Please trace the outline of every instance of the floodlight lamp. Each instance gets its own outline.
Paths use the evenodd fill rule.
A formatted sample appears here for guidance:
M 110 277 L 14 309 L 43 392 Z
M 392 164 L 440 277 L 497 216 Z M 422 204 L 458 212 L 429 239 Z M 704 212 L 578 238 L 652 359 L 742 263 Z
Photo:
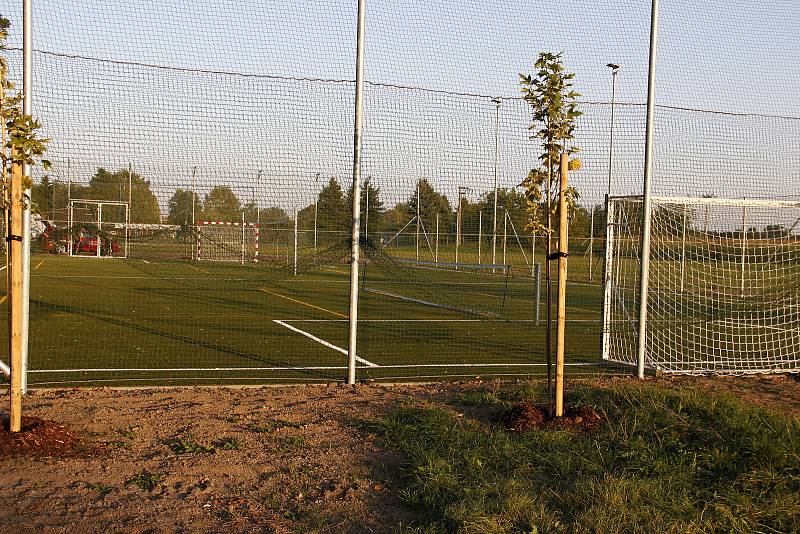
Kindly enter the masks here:
M 616 72 L 620 67 L 620 65 L 612 63 L 609 63 L 608 65 L 607 63 L 607 67 L 611 68 L 612 70 Z

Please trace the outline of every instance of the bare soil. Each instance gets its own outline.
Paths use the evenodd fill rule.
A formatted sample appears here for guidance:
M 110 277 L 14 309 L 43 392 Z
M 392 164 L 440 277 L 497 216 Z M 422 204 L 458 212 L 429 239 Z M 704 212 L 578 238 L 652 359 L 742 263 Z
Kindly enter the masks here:
M 442 404 L 454 405 L 460 391 L 498 387 L 484 382 L 419 386 L 341 385 L 256 388 L 185 388 L 137 390 L 81 389 L 35 392 L 25 398 L 25 431 L 15 435 L 0 430 L 0 532 L 109 532 L 142 533 L 181 532 L 397 532 L 405 525 L 419 524 L 419 517 L 403 504 L 396 489 L 386 482 L 402 465 L 403 459 L 379 446 L 357 422 L 378 418 L 399 405 Z M 668 388 L 671 384 L 725 391 L 770 409 L 800 417 L 800 381 L 791 377 L 719 379 L 660 379 Z M 575 414 L 574 418 L 591 419 L 589 414 Z M 536 420 L 535 409 L 528 414 L 530 421 Z
M 601 416 L 590 407 L 565 407 L 563 417 L 550 417 L 546 406 L 523 402 L 514 405 L 502 416 L 501 420 L 506 431 L 523 432 L 538 429 L 568 429 L 590 431 L 597 429 L 602 420 Z

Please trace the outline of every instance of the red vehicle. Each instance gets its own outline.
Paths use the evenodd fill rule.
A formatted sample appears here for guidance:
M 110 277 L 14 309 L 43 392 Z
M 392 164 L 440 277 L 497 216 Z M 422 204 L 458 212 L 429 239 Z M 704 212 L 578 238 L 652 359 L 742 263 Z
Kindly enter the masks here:
M 85 229 L 81 229 L 78 235 L 73 237 L 72 250 L 72 255 L 97 255 L 98 243 L 98 238 L 96 234 L 90 232 Z M 120 245 L 109 236 L 100 239 L 100 256 L 118 255 L 120 251 Z
M 69 231 L 62 229 L 58 229 L 48 222 L 45 222 L 46 227 L 40 236 L 41 245 L 44 250 L 53 254 L 66 254 L 69 248 Z M 72 237 L 72 255 L 84 255 L 93 256 L 97 255 L 98 242 L 98 238 L 95 232 L 85 228 L 80 228 L 80 230 L 74 233 Z M 101 256 L 118 255 L 121 249 L 119 243 L 115 242 L 111 235 L 100 239 L 101 246 L 100 253 Z

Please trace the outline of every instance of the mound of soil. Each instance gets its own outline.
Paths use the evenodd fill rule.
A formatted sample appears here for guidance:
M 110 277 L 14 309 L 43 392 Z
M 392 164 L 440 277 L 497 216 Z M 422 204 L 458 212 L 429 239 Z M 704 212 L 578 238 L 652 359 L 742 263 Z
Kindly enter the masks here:
M 501 418 L 504 428 L 509 431 L 522 432 L 538 429 L 573 429 L 587 431 L 596 430 L 602 420 L 601 416 L 590 407 L 565 407 L 564 416 L 559 418 L 549 417 L 547 407 L 530 403 L 520 403 L 511 407 Z
M 0 432 L 0 457 L 28 456 L 45 457 L 61 457 L 73 455 L 79 452 L 86 452 L 86 445 L 65 426 L 53 421 L 49 421 L 34 417 L 22 417 L 22 431 L 14 433 L 9 432 L 9 423 L 7 417 L 3 422 Z

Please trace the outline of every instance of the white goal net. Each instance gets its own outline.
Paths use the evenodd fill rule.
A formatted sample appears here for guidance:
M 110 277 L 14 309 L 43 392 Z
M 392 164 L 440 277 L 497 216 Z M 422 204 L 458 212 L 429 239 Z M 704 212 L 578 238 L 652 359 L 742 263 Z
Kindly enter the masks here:
M 234 222 L 200 221 L 196 227 L 196 259 L 200 261 L 230 262 L 247 263 L 258 262 L 259 248 L 259 226 L 255 224 Z
M 672 373 L 746 373 L 800 371 L 800 202 L 706 198 L 653 198 L 645 365 Z M 603 359 L 635 366 L 637 357 L 642 197 L 611 197 L 608 204 L 603 321 Z

